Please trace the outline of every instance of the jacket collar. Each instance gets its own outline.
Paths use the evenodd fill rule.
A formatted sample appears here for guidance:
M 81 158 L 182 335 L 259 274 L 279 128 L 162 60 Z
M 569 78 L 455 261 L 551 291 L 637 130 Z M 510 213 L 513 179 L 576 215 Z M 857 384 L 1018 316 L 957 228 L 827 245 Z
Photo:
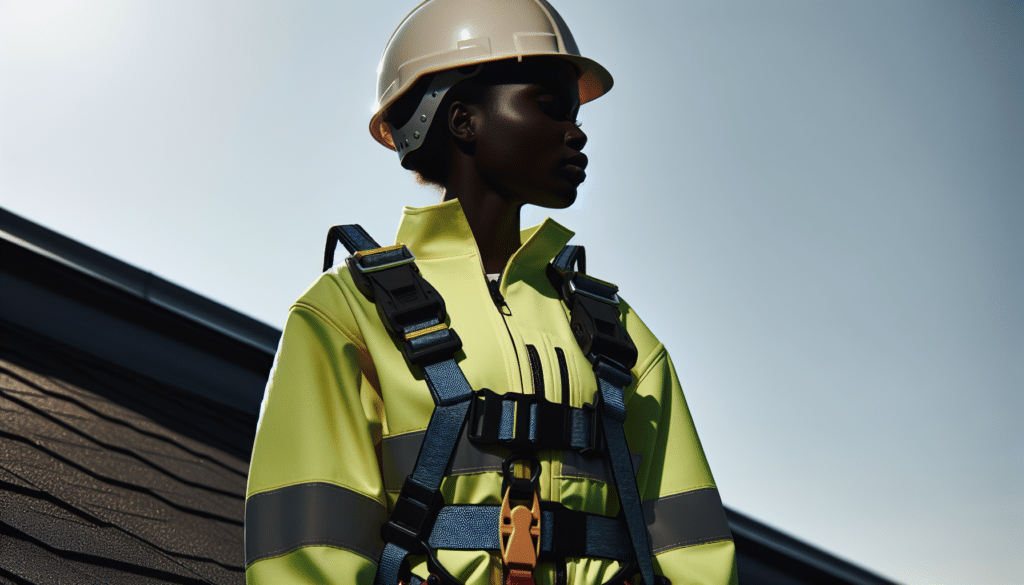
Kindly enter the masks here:
M 469 224 L 458 199 L 426 207 L 405 207 L 395 243 L 404 243 L 417 258 L 427 260 L 472 256 L 480 263 L 479 252 Z M 543 270 L 546 265 L 567 243 L 575 233 L 547 217 L 541 224 L 521 230 L 520 237 L 522 244 L 506 266 L 503 280 L 520 279 L 527 273 Z

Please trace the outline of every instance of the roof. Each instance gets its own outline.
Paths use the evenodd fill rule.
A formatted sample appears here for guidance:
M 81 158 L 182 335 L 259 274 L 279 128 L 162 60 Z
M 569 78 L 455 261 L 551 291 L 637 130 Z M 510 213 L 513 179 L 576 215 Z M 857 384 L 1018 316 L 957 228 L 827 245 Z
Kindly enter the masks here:
M 248 462 L 262 393 L 281 331 L 81 244 L 0 208 L 0 404 L 5 422 L 0 431 L 0 580 L 34 584 L 59 580 L 80 583 L 243 583 L 244 577 L 242 522 Z M 892 585 L 887 580 L 737 512 L 726 509 L 738 550 L 740 581 L 746 585 Z
M 108 363 L 104 363 L 83 352 L 5 323 L 0 338 L 0 402 L 4 423 L 0 433 L 0 575 L 19 583 L 71 582 L 76 583 L 241 583 L 244 569 L 242 526 L 248 453 L 255 417 Z
M 253 414 L 257 413 L 266 379 L 280 335 L 280 331 L 204 297 L 70 239 L 0 208 L 0 286 L 5 291 L 0 301 L 0 316 L 4 321 L 69 346 L 84 349 L 98 359 L 155 378 L 204 397 Z

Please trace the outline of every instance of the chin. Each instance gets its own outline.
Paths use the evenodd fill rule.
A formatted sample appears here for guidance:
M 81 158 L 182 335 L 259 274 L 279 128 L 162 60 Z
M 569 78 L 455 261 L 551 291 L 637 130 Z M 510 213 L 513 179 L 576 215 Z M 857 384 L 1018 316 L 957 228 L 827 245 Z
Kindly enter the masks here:
M 560 200 L 563 204 L 553 207 L 560 209 L 567 208 L 574 204 L 577 198 L 577 191 L 574 187 L 570 193 L 564 195 Z
M 564 183 L 560 185 L 540 187 L 523 187 L 519 189 L 516 198 L 523 204 L 528 204 L 551 209 L 561 209 L 569 207 L 577 200 L 577 185 L 573 183 Z
M 541 207 L 552 209 L 562 209 L 570 207 L 577 200 L 577 189 L 575 187 L 563 191 L 546 193 L 542 196 L 534 199 L 533 203 Z

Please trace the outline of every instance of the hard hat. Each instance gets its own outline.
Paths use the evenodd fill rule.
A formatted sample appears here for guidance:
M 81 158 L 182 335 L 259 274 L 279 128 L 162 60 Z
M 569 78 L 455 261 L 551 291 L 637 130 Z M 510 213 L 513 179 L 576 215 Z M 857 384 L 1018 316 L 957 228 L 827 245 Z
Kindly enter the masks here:
M 456 83 L 479 73 L 483 63 L 505 59 L 549 55 L 569 61 L 579 70 L 579 94 L 581 104 L 599 97 L 611 88 L 613 81 L 608 71 L 596 62 L 582 56 L 564 20 L 546 0 L 425 0 L 400 23 L 387 45 L 379 62 L 375 111 L 370 123 L 370 132 L 379 143 L 398 152 L 400 160 L 422 144 L 444 94 Z M 397 128 L 383 119 L 385 110 L 412 88 L 422 76 L 436 73 L 414 113 L 404 126 Z M 471 71 L 464 68 L 477 64 Z

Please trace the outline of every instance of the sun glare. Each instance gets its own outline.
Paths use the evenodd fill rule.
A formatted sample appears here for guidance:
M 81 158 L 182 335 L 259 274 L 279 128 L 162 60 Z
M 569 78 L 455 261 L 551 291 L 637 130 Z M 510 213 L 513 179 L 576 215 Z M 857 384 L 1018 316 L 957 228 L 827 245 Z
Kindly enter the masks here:
M 0 48 L 7 56 L 28 62 L 42 61 L 65 58 L 104 49 L 123 23 L 126 4 L 119 0 L 32 0 L 28 1 L 0 3 Z

